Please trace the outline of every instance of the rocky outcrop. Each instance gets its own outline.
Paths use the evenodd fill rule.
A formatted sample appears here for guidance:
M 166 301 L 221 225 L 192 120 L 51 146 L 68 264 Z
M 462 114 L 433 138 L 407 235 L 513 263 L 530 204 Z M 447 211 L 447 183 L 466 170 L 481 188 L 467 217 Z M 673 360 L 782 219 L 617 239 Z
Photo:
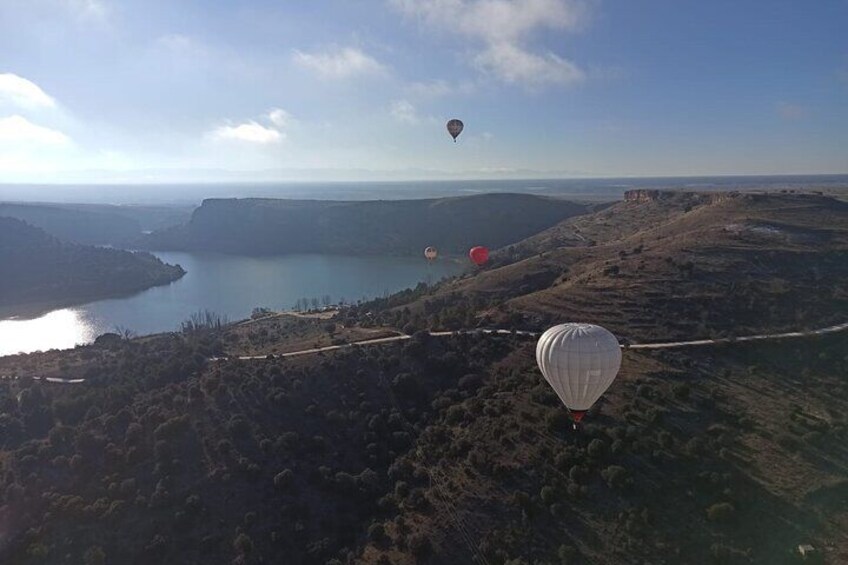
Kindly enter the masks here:
M 671 191 L 667 191 L 651 189 L 639 189 L 637 190 L 629 190 L 624 192 L 624 200 L 627 202 L 643 203 L 648 202 L 668 199 L 672 197 L 675 193 Z

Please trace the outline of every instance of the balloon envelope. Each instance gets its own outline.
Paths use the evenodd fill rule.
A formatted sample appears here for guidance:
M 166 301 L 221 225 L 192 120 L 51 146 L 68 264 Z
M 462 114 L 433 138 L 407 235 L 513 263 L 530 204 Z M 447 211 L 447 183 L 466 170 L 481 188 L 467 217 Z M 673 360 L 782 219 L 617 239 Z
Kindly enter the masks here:
M 429 260 L 433 260 L 437 258 L 438 254 L 438 252 L 436 248 L 431 246 L 429 246 L 425 248 L 424 252 L 424 256 Z
M 476 246 L 471 248 L 469 252 L 469 256 L 472 262 L 479 266 L 487 262 L 489 257 L 489 251 L 486 247 L 480 246 Z
M 452 119 L 447 122 L 446 126 L 449 133 L 456 142 L 456 139 L 464 129 L 464 125 L 462 121 L 458 119 Z
M 537 343 L 536 356 L 537 363 L 544 377 L 554 390 L 566 407 L 575 412 L 581 417 L 583 412 L 589 409 L 609 387 L 619 371 L 622 356 L 620 344 L 614 335 L 598 325 L 575 323 L 568 323 L 552 327 L 542 334 Z

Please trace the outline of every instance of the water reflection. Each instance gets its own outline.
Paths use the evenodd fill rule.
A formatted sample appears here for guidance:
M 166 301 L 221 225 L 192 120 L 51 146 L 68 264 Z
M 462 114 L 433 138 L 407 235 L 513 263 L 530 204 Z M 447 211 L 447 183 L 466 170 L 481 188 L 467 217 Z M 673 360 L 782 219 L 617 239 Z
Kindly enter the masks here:
M 70 348 L 93 340 L 96 336 L 120 326 L 140 335 L 175 330 L 195 311 L 208 309 L 234 320 L 246 318 L 257 305 L 279 310 L 292 308 L 297 300 L 330 297 L 333 302 L 344 298 L 349 302 L 390 293 L 416 285 L 421 280 L 437 281 L 443 277 L 463 272 L 463 265 L 448 261 L 438 261 L 431 264 L 419 258 L 330 256 L 312 255 L 265 257 L 248 257 L 201 253 L 172 253 L 156 253 L 165 262 L 183 265 L 188 274 L 172 284 L 153 288 L 128 297 L 109 299 L 51 312 L 37 319 L 25 320 L 0 320 L 0 355 L 41 350 Z
M 39 349 L 62 349 L 71 348 L 77 345 L 89 342 L 95 338 L 99 333 L 94 323 L 79 310 L 73 309 L 64 309 L 53 311 L 38 318 L 25 320 L 8 320 L 0 321 L 0 356 L 24 352 L 29 352 Z

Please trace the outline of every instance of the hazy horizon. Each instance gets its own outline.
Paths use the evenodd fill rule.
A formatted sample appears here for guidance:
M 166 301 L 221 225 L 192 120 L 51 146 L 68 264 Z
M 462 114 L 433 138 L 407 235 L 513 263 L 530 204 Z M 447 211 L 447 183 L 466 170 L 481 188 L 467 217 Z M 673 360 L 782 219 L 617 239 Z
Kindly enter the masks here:
M 635 188 L 714 190 L 848 189 L 848 175 L 747 175 L 641 177 L 474 179 L 343 181 L 294 181 L 236 182 L 232 181 L 168 183 L 94 183 L 79 184 L 41 183 L 0 183 L 0 202 L 75 204 L 101 204 L 196 205 L 206 198 L 269 198 L 335 200 L 393 200 L 460 196 L 496 192 L 511 192 L 547 195 L 582 200 L 607 201 L 621 198 L 625 190 Z

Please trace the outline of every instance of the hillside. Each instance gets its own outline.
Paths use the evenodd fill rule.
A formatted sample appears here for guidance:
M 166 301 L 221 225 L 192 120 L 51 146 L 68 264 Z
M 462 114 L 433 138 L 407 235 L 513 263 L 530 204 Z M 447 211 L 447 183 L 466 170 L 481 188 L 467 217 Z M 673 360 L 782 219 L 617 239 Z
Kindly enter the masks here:
M 353 254 L 419 255 L 427 245 L 434 245 L 444 254 L 464 254 L 473 245 L 486 245 L 495 249 L 530 236 L 566 218 L 587 212 L 588 206 L 554 198 L 515 194 L 486 194 L 475 196 L 435 199 L 349 202 L 335 201 L 253 199 L 207 199 L 193 214 L 188 225 L 157 232 L 148 237 L 145 244 L 148 249 L 207 251 L 248 254 L 320 253 Z
M 82 302 L 131 293 L 178 279 L 185 273 L 179 266 L 167 265 L 148 253 L 134 253 L 112 249 L 65 243 L 39 229 L 13 218 L 0 217 L 0 315 L 7 316 L 41 310 L 45 308 Z
M 163 563 L 506 563 L 795 563 L 790 551 L 802 542 L 827 550 L 831 564 L 848 557 L 848 515 L 845 508 L 847 457 L 841 446 L 847 438 L 846 334 L 779 344 L 730 344 L 712 349 L 626 353 L 621 376 L 579 434 L 571 431 L 565 411 L 535 368 L 531 341 L 489 337 L 415 338 L 410 342 L 293 359 L 207 362 L 222 346 L 217 334 L 200 332 L 124 341 L 113 339 L 68 351 L 0 358 L 0 373 L 20 375 L 19 379 L 0 381 L 2 470 L 0 474 L 0 561 L 17 564 L 114 562 Z M 66 375 L 85 376 L 86 384 L 74 386 L 35 382 L 25 376 L 50 359 Z
M 848 562 L 848 437 L 848 332 L 824 336 L 659 350 L 626 349 L 619 378 L 575 433 L 561 404 L 535 367 L 533 340 L 517 335 L 462 334 L 437 338 L 420 332 L 405 341 L 282 359 L 283 352 L 425 328 L 500 326 L 539 329 L 554 321 L 593 321 L 608 326 L 624 341 L 781 331 L 846 321 L 846 206 L 829 198 L 805 194 L 721 195 L 641 192 L 603 211 L 566 220 L 495 254 L 492 265 L 472 275 L 343 309 L 332 319 L 271 315 L 229 326 L 126 340 L 111 334 L 78 349 L 0 358 L 0 476 L 0 562 L 24 565 L 78 563 L 386 563 L 596 564 L 603 565 L 713 563 L 798 564 L 797 545 L 809 543 L 820 551 L 825 565 Z M 86 380 L 73 386 L 32 379 L 49 376 Z M 262 355 L 258 360 L 220 359 L 226 355 Z
M 381 322 L 403 326 L 467 327 L 479 324 L 512 324 L 539 329 L 561 319 L 589 319 L 604 325 L 627 339 L 650 340 L 755 333 L 764 328 L 789 329 L 841 321 L 848 317 L 848 203 L 815 194 L 709 194 L 639 191 L 630 193 L 627 200 L 593 214 L 571 218 L 496 253 L 486 271 L 442 285 L 432 292 L 406 298 L 398 297 L 384 303 Z
M 92 245 L 128 246 L 139 239 L 145 231 L 161 229 L 182 223 L 188 218 L 188 212 L 183 208 L 175 207 L 125 206 L 91 205 L 87 204 L 47 204 L 0 202 L 0 216 L 17 218 L 43 230 L 51 235 L 68 242 Z

